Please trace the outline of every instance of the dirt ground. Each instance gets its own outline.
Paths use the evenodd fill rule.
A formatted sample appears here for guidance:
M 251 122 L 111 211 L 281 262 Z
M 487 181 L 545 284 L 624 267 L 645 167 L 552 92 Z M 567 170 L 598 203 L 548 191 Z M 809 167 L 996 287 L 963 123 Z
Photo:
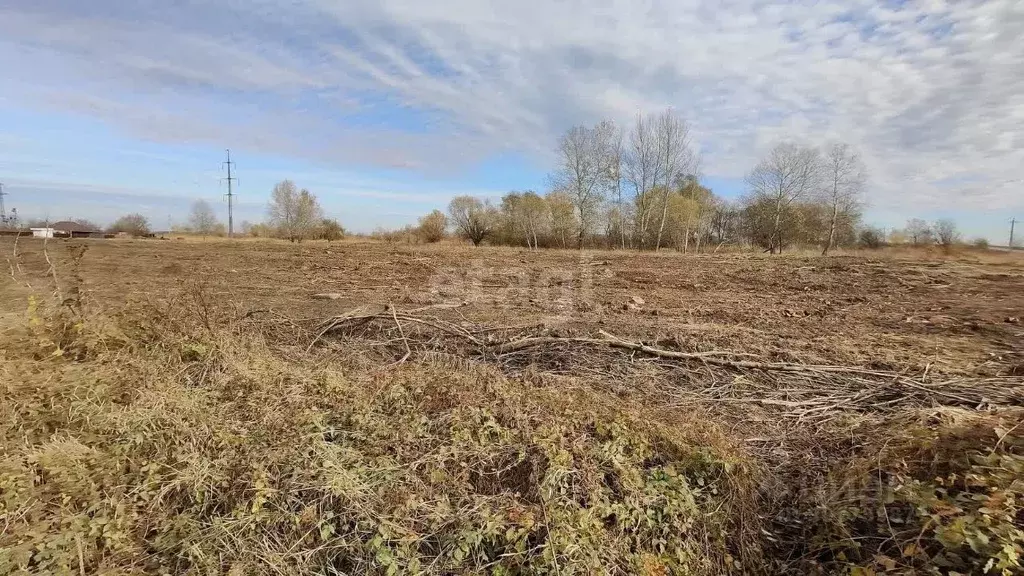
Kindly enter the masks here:
M 928 371 L 958 375 L 1001 376 L 1024 374 L 1024 255 L 967 253 L 957 256 L 878 253 L 833 256 L 736 254 L 686 256 L 675 253 L 541 251 L 444 245 L 400 246 L 372 242 L 308 243 L 153 240 L 51 240 L 49 252 L 61 283 L 91 304 L 113 309 L 131 300 L 167 298 L 189 285 L 201 285 L 211 297 L 247 310 L 268 310 L 295 319 L 324 318 L 362 306 L 393 306 L 400 311 L 444 304 L 462 304 L 458 308 L 436 312 L 452 321 L 491 327 L 535 327 L 557 336 L 589 336 L 601 330 L 633 341 L 673 343 L 673 348 L 697 351 L 721 350 L 755 354 L 774 360 L 819 364 L 852 364 L 890 370 Z M 47 270 L 40 239 L 20 239 L 18 263 L 40 282 Z M 11 255 L 13 241 L 3 238 L 0 254 Z M 17 311 L 16 299 L 4 298 L 7 311 Z

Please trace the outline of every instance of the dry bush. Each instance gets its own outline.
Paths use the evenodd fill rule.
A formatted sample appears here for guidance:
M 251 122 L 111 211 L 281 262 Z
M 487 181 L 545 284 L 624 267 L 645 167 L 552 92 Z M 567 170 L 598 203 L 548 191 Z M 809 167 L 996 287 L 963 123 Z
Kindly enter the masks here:
M 859 243 L 861 247 L 869 249 L 879 249 L 885 245 L 885 232 L 878 228 L 867 227 L 861 230 L 859 234 Z
M 447 216 L 439 210 L 433 210 L 432 212 L 420 218 L 418 226 L 416 230 L 420 238 L 426 243 L 435 243 L 444 239 L 447 233 L 448 221 Z
M 379 227 L 372 232 L 370 238 L 390 244 L 404 243 L 405 244 L 418 244 L 421 239 L 416 229 L 410 226 L 399 229 L 387 229 Z
M 582 387 L 566 389 L 506 377 L 486 365 L 426 360 L 386 369 L 358 358 L 342 364 L 320 349 L 305 354 L 288 344 L 309 336 L 293 322 L 214 307 L 200 288 L 170 305 L 127 309 L 117 318 L 79 318 L 69 339 L 63 324 L 37 310 L 2 342 L 6 359 L 2 412 L 0 573 L 335 573 L 384 574 L 407 573 L 672 573 L 717 574 L 758 566 L 756 547 L 740 547 L 757 529 L 733 520 L 752 508 L 749 469 L 724 443 L 714 446 L 692 441 L 709 437 L 706 423 L 694 422 L 671 427 L 651 422 L 610 396 Z

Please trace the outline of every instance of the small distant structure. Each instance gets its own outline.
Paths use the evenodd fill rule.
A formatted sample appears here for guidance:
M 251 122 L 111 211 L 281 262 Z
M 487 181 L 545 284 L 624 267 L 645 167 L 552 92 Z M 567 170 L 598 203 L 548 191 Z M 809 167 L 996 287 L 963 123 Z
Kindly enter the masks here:
M 4 190 L 4 184 L 0 181 L 0 227 L 9 228 L 17 228 L 18 224 L 18 217 L 16 208 L 12 209 L 11 214 L 8 215 L 5 208 L 4 197 L 8 195 Z
M 103 238 L 107 236 L 100 230 L 92 226 L 72 221 L 61 221 L 42 227 L 33 227 L 29 229 L 33 237 L 42 238 Z
M 54 237 L 67 238 L 103 238 L 104 235 L 102 231 L 92 226 L 72 221 L 59 221 L 50 226 L 54 232 Z

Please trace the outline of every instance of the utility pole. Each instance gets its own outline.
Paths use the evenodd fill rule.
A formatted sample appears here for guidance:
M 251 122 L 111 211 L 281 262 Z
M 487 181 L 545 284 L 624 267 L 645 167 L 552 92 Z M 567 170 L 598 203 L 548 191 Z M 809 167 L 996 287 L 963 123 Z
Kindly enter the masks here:
M 0 182 L 0 224 L 6 224 L 8 221 L 7 215 L 5 210 L 4 197 L 8 194 L 3 191 L 4 186 L 2 182 Z
M 1014 243 L 1014 231 L 1016 222 L 1017 222 L 1015 218 L 1013 218 L 1010 223 L 1011 223 L 1009 238 L 1008 248 L 1013 249 Z
M 228 238 L 233 238 L 233 183 L 238 179 L 233 177 L 232 176 L 232 165 L 235 164 L 231 161 L 229 148 L 227 151 L 227 161 L 224 163 L 227 168 L 227 179 L 226 177 L 228 192 L 227 191 L 228 211 Z

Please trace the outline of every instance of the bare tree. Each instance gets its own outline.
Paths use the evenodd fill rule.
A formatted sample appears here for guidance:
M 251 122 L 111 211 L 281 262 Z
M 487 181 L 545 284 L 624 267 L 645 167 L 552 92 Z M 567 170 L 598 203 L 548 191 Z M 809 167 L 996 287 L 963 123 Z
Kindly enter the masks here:
M 714 195 L 711 190 L 701 185 L 698 178 L 692 174 L 686 174 L 678 178 L 676 186 L 679 196 L 686 199 L 685 221 L 683 244 L 682 248 L 684 253 L 688 252 L 691 239 L 695 240 L 697 253 L 701 250 L 701 243 L 711 216 L 712 207 L 714 203 Z
M 506 220 L 507 234 L 506 241 L 518 242 L 512 238 L 523 238 L 528 248 L 537 249 L 539 245 L 539 236 L 548 217 L 548 209 L 545 199 L 532 190 L 523 192 L 510 192 L 502 198 L 502 211 Z
M 626 249 L 626 235 L 625 216 L 626 212 L 623 202 L 623 190 L 622 186 L 623 178 L 623 164 L 624 152 L 623 131 L 617 127 L 613 127 L 614 131 L 610 139 L 605 165 L 606 173 L 606 186 L 614 201 L 615 209 L 610 212 L 616 219 L 615 227 L 619 237 L 619 244 L 622 249 Z M 609 237 L 609 241 L 614 240 Z
M 300 241 L 313 235 L 323 217 L 322 210 L 315 196 L 307 190 L 298 191 L 294 183 L 289 180 L 285 180 L 275 185 L 268 209 L 268 215 L 271 224 L 278 228 L 279 234 L 293 242 Z
M 933 243 L 934 239 L 934 235 L 931 227 L 927 221 L 915 218 L 908 220 L 905 231 L 906 236 L 910 239 L 911 243 L 916 246 L 921 245 L 928 245 Z
M 298 240 L 300 240 L 314 237 L 319 227 L 324 219 L 323 212 L 316 196 L 306 189 L 302 189 L 298 196 L 295 226 Z
M 283 180 L 274 186 L 271 199 L 268 208 L 268 222 L 279 230 L 280 235 L 292 241 L 296 239 L 297 206 L 298 190 L 295 184 L 290 180 Z
M 567 239 L 577 227 L 576 215 L 571 197 L 564 191 L 555 190 L 548 193 L 544 198 L 551 225 L 552 241 L 557 241 L 562 248 L 568 247 Z
M 772 222 L 767 251 L 772 253 L 781 252 L 783 244 L 783 215 L 788 207 L 795 201 L 809 195 L 818 188 L 820 180 L 820 155 L 816 149 L 803 147 L 790 143 L 783 143 L 776 146 L 748 175 L 746 180 L 751 189 L 756 200 L 770 204 L 772 211 Z
M 614 124 L 606 121 L 593 128 L 578 126 L 571 128 L 561 138 L 558 145 L 559 159 L 559 166 L 551 175 L 553 189 L 565 191 L 570 197 L 577 216 L 577 243 L 579 248 L 583 247 L 586 234 L 591 231 L 598 215 L 598 210 L 608 181 L 610 152 L 613 148 L 616 130 Z
M 717 243 L 716 251 L 725 243 L 737 241 L 741 235 L 742 223 L 741 219 L 742 211 L 735 202 L 722 199 L 712 198 L 712 204 L 710 218 L 709 235 L 711 240 Z
M 821 255 L 826 255 L 835 242 L 837 223 L 841 218 L 849 216 L 859 208 L 860 196 L 866 177 L 866 170 L 859 156 L 846 143 L 836 143 L 829 149 L 824 162 L 826 185 L 823 196 L 830 209 L 830 220 L 828 236 Z
M 941 219 L 936 221 L 934 227 L 935 235 L 939 244 L 946 248 L 950 248 L 961 240 L 961 236 L 954 221 L 950 219 Z
M 523 220 L 525 231 L 528 237 L 532 239 L 534 249 L 538 249 L 538 237 L 542 232 L 549 215 L 548 208 L 545 198 L 533 191 L 528 191 L 523 194 L 520 203 L 520 213 Z
M 477 198 L 469 196 L 457 196 L 450 201 L 448 210 L 451 221 L 459 235 L 469 240 L 476 246 L 480 245 L 484 239 L 491 235 L 497 220 L 497 215 L 495 209 Z
M 150 229 L 148 219 L 141 215 L 136 213 L 123 216 L 119 218 L 112 224 L 108 227 L 107 231 L 111 233 L 123 233 L 135 236 L 146 236 L 150 233 Z
M 698 158 L 691 147 L 688 124 L 671 109 L 656 115 L 637 116 L 626 147 L 622 155 L 622 176 L 632 189 L 635 205 L 635 230 L 637 245 L 641 247 L 653 245 L 656 250 L 661 245 L 669 208 L 668 199 L 674 185 L 682 175 L 697 173 Z
M 88 219 L 82 218 L 75 218 L 70 220 L 92 231 L 100 231 L 101 227 L 94 222 Z M 16 217 L 13 219 L 16 220 Z
M 193 233 L 199 234 L 205 237 L 217 233 L 219 227 L 219 223 L 211 206 L 206 200 L 197 200 L 192 204 L 189 219 L 189 227 Z
M 666 110 L 656 118 L 655 131 L 659 161 L 661 165 L 660 173 L 667 180 L 661 188 L 662 196 L 658 199 L 661 204 L 662 211 L 654 250 L 660 249 L 669 205 L 668 196 L 671 192 L 671 184 L 681 179 L 686 175 L 695 175 L 697 167 L 697 159 L 691 147 L 689 128 L 686 122 L 671 110 Z
M 633 190 L 636 212 L 634 229 L 636 236 L 636 245 L 642 248 L 646 240 L 654 202 L 655 190 L 662 182 L 662 163 L 659 155 L 657 134 L 655 129 L 657 123 L 655 117 L 638 114 L 629 137 L 628 145 L 623 156 L 623 176 Z
M 500 227 L 500 241 L 507 243 L 516 244 L 521 239 L 525 240 L 527 247 L 532 248 L 532 240 L 525 222 L 522 206 L 523 193 L 516 191 L 512 191 L 502 196 L 500 203 L 501 220 Z

